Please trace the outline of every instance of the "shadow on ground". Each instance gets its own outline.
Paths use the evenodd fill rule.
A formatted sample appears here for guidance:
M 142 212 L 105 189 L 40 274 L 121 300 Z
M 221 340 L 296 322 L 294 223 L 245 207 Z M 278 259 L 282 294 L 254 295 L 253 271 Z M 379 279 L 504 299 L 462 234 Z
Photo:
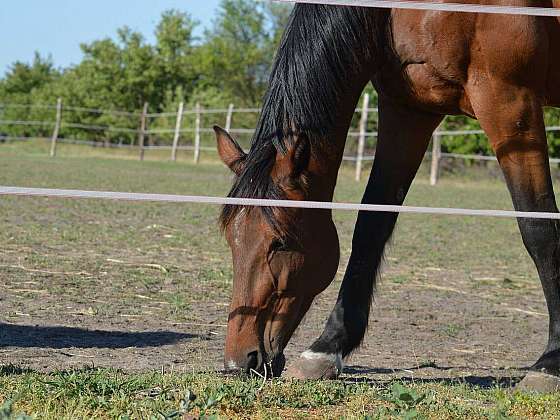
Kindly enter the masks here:
M 30 348 L 34 347 L 55 349 L 72 348 L 98 348 L 119 349 L 131 347 L 141 348 L 156 347 L 173 344 L 178 342 L 195 338 L 205 338 L 192 334 L 187 334 L 169 331 L 152 331 L 134 332 L 93 330 L 71 327 L 49 326 L 31 326 L 0 323 L 0 347 L 11 347 Z
M 399 382 L 412 383 L 437 383 L 451 385 L 464 384 L 481 388 L 486 389 L 498 387 L 501 388 L 510 388 L 514 386 L 523 379 L 524 375 L 523 371 L 528 370 L 528 367 L 519 368 L 519 374 L 511 374 L 511 369 L 504 370 L 504 375 L 495 374 L 493 375 L 473 375 L 453 377 L 447 377 L 437 373 L 457 369 L 462 367 L 454 367 L 430 365 L 418 366 L 405 369 L 375 368 L 370 368 L 362 366 L 347 366 L 344 370 L 345 374 L 355 376 L 348 376 L 343 378 L 344 381 L 350 383 L 378 383 L 391 382 L 396 378 L 390 379 L 378 379 L 359 375 L 394 375 L 400 373 L 413 373 L 410 371 L 417 371 L 428 368 L 435 370 L 437 372 L 431 377 L 423 377 L 403 376 L 397 378 Z

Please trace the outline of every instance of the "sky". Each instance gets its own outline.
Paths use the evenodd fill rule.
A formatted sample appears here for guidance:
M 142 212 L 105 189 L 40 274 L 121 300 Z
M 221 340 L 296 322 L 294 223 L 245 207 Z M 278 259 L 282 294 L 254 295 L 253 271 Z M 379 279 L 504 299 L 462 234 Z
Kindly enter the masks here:
M 133 29 L 142 33 L 150 43 L 154 39 L 153 32 L 162 12 L 172 8 L 188 12 L 201 23 L 198 34 L 211 23 L 220 0 L 4 0 L 0 0 L 0 40 L 0 78 L 4 75 L 10 64 L 18 60 L 28 62 L 32 60 L 35 51 L 39 51 L 42 56 L 51 55 L 56 67 L 63 67 L 77 63 L 81 60 L 80 44 L 109 36 L 114 37 L 118 28 L 126 25 Z

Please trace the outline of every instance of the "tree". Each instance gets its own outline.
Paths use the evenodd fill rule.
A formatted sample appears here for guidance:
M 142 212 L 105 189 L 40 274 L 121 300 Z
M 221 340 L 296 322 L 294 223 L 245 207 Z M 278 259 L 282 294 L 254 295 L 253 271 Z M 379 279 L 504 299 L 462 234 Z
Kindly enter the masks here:
M 42 58 L 38 52 L 35 52 L 34 58 L 31 64 L 16 62 L 10 67 L 5 77 L 0 82 L 0 97 L 6 100 L 10 97 L 23 99 L 25 103 L 30 99 L 29 94 L 54 80 L 59 76 L 59 72 L 55 70 L 51 58 Z
M 22 105 L 32 103 L 42 89 L 55 83 L 60 77 L 60 72 L 54 68 L 51 58 L 42 58 L 37 51 L 31 64 L 17 62 L 12 65 L 4 78 L 0 82 L 0 104 L 17 104 Z M 10 120 L 19 121 L 28 120 L 45 121 L 52 117 L 52 110 L 45 108 L 30 109 L 25 107 L 0 106 L 0 120 Z M 43 126 L 3 125 L 0 129 L 2 135 L 20 136 L 45 135 L 49 127 Z
M 119 38 L 121 46 L 120 56 L 121 54 L 122 79 L 116 82 L 116 86 L 118 90 L 116 94 L 122 97 L 123 101 L 122 106 L 125 109 L 140 109 L 146 101 L 154 104 L 160 104 L 163 98 L 164 94 L 159 88 L 158 83 L 161 77 L 160 72 L 157 66 L 158 60 L 157 53 L 153 47 L 145 43 L 141 34 L 132 31 L 126 27 L 119 30 Z
M 157 27 L 156 32 L 157 45 L 156 46 L 158 74 L 157 85 L 165 97 L 174 96 L 178 94 L 183 98 L 194 90 L 195 83 L 198 78 L 195 68 L 193 55 L 195 50 L 193 31 L 198 24 L 189 14 L 174 10 L 170 10 L 163 13 L 161 20 Z
M 263 6 L 252 0 L 222 0 L 216 19 L 211 30 L 206 31 L 204 44 L 198 50 L 199 71 L 201 88 L 211 87 L 219 90 L 227 97 L 236 98 L 238 103 L 245 105 L 255 104 L 260 102 L 264 92 L 272 60 L 273 52 L 270 47 L 271 43 L 271 34 L 267 31 L 266 16 Z

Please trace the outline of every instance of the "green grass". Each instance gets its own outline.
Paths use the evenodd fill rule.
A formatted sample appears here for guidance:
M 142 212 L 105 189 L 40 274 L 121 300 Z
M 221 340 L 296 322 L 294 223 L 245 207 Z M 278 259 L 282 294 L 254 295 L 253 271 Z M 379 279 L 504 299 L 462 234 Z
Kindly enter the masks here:
M 10 291 L 9 310 L 0 314 L 6 322 L 19 322 L 23 313 L 55 319 L 67 317 L 70 306 L 82 316 L 110 321 L 121 314 L 133 316 L 150 312 L 150 317 L 178 322 L 185 321 L 208 322 L 198 311 L 208 301 L 228 301 L 231 273 L 229 252 L 216 224 L 217 207 L 207 206 L 29 198 L 1 198 L 0 203 L 0 275 L 2 287 Z M 525 395 L 493 385 L 488 388 L 459 382 L 433 381 L 369 381 L 297 382 L 234 378 L 212 373 L 162 373 L 155 370 L 141 373 L 92 368 L 46 373 L 9 365 L 0 368 L 0 419 L 17 418 L 18 414 L 44 418 L 174 418 L 215 415 L 225 418 L 344 418 L 557 418 L 560 412 L 560 395 Z M 539 287 L 534 267 L 523 249 L 514 220 L 406 215 L 401 218 L 388 258 L 391 269 L 387 274 L 388 282 L 402 285 L 420 279 L 428 269 L 460 271 L 470 277 L 473 290 L 516 294 Z M 29 143 L 24 145 L 0 145 L 0 184 L 4 185 L 224 196 L 227 192 L 232 177 L 213 156 L 205 156 L 202 165 L 193 166 L 186 154 L 178 163 L 167 162 L 164 154 L 148 153 L 146 162 L 137 162 L 133 153 L 61 145 L 57 159 L 46 158 L 46 146 Z M 413 187 L 406 204 L 427 206 L 511 209 L 511 204 L 503 183 L 499 180 L 447 174 L 436 188 L 428 186 L 426 172 L 422 172 Z M 353 182 L 351 168 L 343 168 L 335 200 L 358 202 L 365 184 Z M 355 214 L 339 212 L 335 216 L 341 239 L 343 261 L 348 257 Z M 437 333 L 453 338 L 461 333 L 463 326 L 453 323 Z
M 21 372 L 7 366 L 0 373 L 0 400 L 4 400 L 4 414 L 0 411 L 0 419 L 6 419 L 25 414 L 47 419 L 102 418 L 148 418 L 161 419 L 213 416 L 228 418 L 301 418 L 305 417 L 326 418 L 431 418 L 435 419 L 458 418 L 486 419 L 515 418 L 555 418 L 560 411 L 560 395 L 527 395 L 496 388 L 484 389 L 459 383 L 352 383 L 339 381 L 295 382 L 276 380 L 264 383 L 259 379 L 246 379 L 207 374 L 171 374 L 151 373 L 132 375 L 113 370 L 88 369 L 42 374 L 31 372 Z

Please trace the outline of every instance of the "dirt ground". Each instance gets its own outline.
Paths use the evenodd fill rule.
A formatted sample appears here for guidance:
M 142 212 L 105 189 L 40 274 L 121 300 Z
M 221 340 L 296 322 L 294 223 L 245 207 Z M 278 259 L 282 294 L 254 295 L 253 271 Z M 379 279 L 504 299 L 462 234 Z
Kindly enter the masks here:
M 545 344 L 547 321 L 542 293 L 538 286 L 518 288 L 499 279 L 489 278 L 474 279 L 479 285 L 473 289 L 471 280 L 454 271 L 445 271 L 432 267 L 405 284 L 386 282 L 381 284 L 367 337 L 362 348 L 349 359 L 344 373 L 352 378 L 365 376 L 378 379 L 399 377 L 422 378 L 460 378 L 482 384 L 497 379 L 515 379 L 539 356 Z M 40 370 L 65 369 L 87 365 L 119 368 L 132 371 L 159 369 L 178 371 L 221 370 L 228 297 L 225 292 L 216 300 L 192 304 L 189 312 L 194 315 L 189 321 L 181 322 L 165 319 L 165 304 L 148 297 L 140 312 L 128 313 L 118 297 L 97 293 L 112 310 L 104 315 L 94 314 L 88 303 L 66 302 L 50 292 L 35 292 L 37 286 L 52 279 L 55 274 L 29 273 L 26 281 L 6 284 L 4 276 L 4 293 L 1 300 L 2 312 L 14 314 L 0 323 L 0 362 Z M 335 300 L 338 283 L 319 297 L 285 352 L 288 360 L 297 356 L 318 335 Z M 44 308 L 65 307 L 61 315 Z

